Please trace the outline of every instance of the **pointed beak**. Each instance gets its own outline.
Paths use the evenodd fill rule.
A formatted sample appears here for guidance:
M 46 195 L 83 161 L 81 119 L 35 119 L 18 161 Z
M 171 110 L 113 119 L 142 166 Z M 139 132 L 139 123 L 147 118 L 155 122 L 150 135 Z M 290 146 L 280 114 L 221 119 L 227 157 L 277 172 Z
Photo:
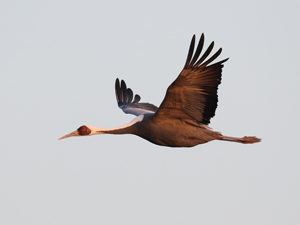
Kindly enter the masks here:
M 77 130 L 75 131 L 70 133 L 66 135 L 59 138 L 58 140 L 60 140 L 70 137 L 75 136 L 79 136 L 79 134 Z

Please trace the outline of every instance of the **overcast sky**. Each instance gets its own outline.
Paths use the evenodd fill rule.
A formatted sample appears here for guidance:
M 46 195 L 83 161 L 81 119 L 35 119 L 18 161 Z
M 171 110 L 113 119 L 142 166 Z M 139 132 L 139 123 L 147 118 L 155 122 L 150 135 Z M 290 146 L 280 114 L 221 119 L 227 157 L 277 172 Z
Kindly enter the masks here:
M 300 58 L 299 1 L 257 1 L 144 1 L 81 1 L 53 0 L 49 1 L 27 0 L 4 1 L 0 2 L 0 98 L 1 102 L 0 183 L 0 224 L 7 225 L 180 225 L 300 225 L 300 201 L 299 94 L 300 75 L 298 67 Z M 157 146 L 133 135 L 114 136 L 108 135 L 74 138 L 58 141 L 57 138 L 85 124 L 103 127 L 116 127 L 127 123 L 135 117 L 123 113 L 117 106 L 114 91 L 115 78 L 123 79 L 144 101 L 159 105 L 169 84 L 176 78 L 184 64 L 192 34 L 199 36 L 205 32 L 205 46 L 215 40 L 215 49 L 224 48 L 220 58 L 231 58 L 225 64 L 219 92 L 218 108 L 210 126 L 226 135 L 237 136 L 254 135 L 263 139 L 261 143 L 250 145 L 216 141 L 190 148 L 172 148 Z

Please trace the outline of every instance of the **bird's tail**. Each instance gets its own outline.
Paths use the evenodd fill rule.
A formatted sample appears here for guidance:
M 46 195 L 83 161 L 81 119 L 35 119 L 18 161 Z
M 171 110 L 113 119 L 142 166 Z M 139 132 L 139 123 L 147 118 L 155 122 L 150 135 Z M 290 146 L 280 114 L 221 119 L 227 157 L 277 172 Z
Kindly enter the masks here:
M 241 143 L 245 144 L 249 144 L 256 143 L 261 141 L 261 139 L 254 136 L 245 136 L 241 138 L 232 137 L 226 136 L 220 136 L 222 137 L 218 140 L 228 141 Z

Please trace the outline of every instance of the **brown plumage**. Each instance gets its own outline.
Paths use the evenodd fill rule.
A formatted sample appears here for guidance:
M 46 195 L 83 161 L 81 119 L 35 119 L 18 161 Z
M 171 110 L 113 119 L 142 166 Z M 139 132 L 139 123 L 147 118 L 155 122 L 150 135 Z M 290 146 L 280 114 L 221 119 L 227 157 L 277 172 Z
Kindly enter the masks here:
M 214 117 L 218 101 L 217 87 L 221 82 L 221 77 L 223 64 L 229 58 L 216 62 L 213 61 L 223 52 L 221 48 L 215 53 L 209 57 L 214 45 L 213 41 L 200 58 L 204 43 L 204 35 L 202 34 L 195 52 L 195 35 L 193 36 L 188 53 L 187 59 L 183 69 L 177 78 L 168 88 L 164 99 L 159 108 L 149 103 L 140 103 L 140 95 L 134 95 L 132 90 L 128 88 L 123 80 L 116 79 L 115 88 L 118 105 L 125 113 L 137 115 L 137 118 L 132 122 L 122 127 L 111 129 L 106 129 L 89 126 L 82 126 L 77 130 L 61 138 L 61 139 L 72 136 L 83 136 L 106 133 L 115 134 L 133 134 L 141 137 L 153 143 L 160 145 L 174 147 L 189 147 L 215 140 L 229 141 L 247 144 L 259 142 L 261 139 L 254 137 L 246 137 L 240 138 L 225 136 L 218 132 L 214 131 L 207 126 L 210 122 L 210 118 Z M 82 130 L 91 132 L 83 133 Z
M 222 50 L 221 48 L 212 56 L 206 60 L 207 57 L 213 49 L 214 43 L 213 41 L 199 60 L 198 59 L 202 50 L 204 41 L 204 36 L 202 33 L 198 46 L 193 57 L 193 54 L 195 42 L 195 34 L 193 37 L 191 42 L 187 59 L 184 67 L 182 71 L 175 81 L 169 86 L 165 97 L 155 117 L 161 117 L 165 116 L 169 117 L 171 110 L 172 112 L 172 117 L 179 117 L 182 119 L 189 119 L 199 122 L 197 123 L 209 124 L 211 118 L 215 115 L 215 111 L 217 106 L 218 98 L 217 92 L 218 86 L 221 82 L 222 64 L 229 59 L 228 58 L 208 66 L 209 62 L 210 63 L 220 55 Z

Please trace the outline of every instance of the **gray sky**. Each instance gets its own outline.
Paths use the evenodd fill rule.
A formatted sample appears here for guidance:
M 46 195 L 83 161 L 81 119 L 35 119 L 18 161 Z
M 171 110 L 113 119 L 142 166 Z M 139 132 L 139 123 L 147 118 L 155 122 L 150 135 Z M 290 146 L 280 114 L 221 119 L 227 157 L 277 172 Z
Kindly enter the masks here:
M 125 224 L 136 225 L 263 225 L 300 224 L 299 128 L 299 74 L 297 65 L 300 57 L 299 1 L 184 1 L 180 2 L 170 1 L 73 1 L 61 0 L 41 1 L 33 0 L 0 1 L 0 72 L 2 80 L 0 84 L 1 115 L 0 172 L 0 224 L 11 225 L 121 225 Z M 198 39 L 203 31 L 206 36 L 206 46 L 214 40 L 216 48 L 223 47 L 221 58 L 231 57 L 223 69 L 223 79 L 219 91 L 219 106 L 210 126 L 224 134 L 233 136 L 256 135 L 264 140 L 259 144 L 245 145 L 217 141 L 191 148 L 178 149 L 156 146 L 138 137 L 127 135 L 119 136 L 107 135 L 69 139 L 57 142 L 57 138 L 85 124 L 103 127 L 115 127 L 129 122 L 134 117 L 124 114 L 117 106 L 114 94 L 114 82 L 116 77 L 124 79 L 133 90 L 142 96 L 142 100 L 159 105 L 169 84 L 176 78 L 184 64 L 191 37 L 195 33 Z

